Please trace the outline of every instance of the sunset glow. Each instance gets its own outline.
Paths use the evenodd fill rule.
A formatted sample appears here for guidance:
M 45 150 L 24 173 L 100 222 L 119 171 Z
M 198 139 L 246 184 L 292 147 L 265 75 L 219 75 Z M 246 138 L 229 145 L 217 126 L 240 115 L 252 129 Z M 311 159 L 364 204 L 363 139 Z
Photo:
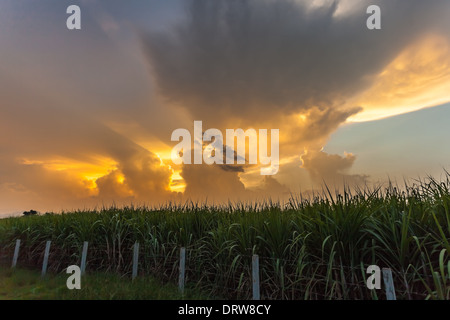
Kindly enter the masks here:
M 217 202 L 244 201 L 264 198 L 285 199 L 293 192 L 321 190 L 324 183 L 337 188 L 345 184 L 358 185 L 381 183 L 388 177 L 399 178 L 440 173 L 450 165 L 448 156 L 450 152 L 441 138 L 450 135 L 448 127 L 440 122 L 445 119 L 450 98 L 450 5 L 444 1 L 410 1 L 404 6 L 392 1 L 340 1 L 268 0 L 219 1 L 186 0 L 148 1 L 87 1 L 82 3 L 82 28 L 69 29 L 65 23 L 67 4 L 46 0 L 24 4 L 18 1 L 3 0 L 0 12 L 0 53 L 3 62 L 0 75 L 0 214 L 15 214 L 28 208 L 44 211 L 115 204 L 143 203 L 147 204 L 206 199 Z M 227 129 L 279 130 L 279 165 L 250 161 L 248 143 L 244 163 L 202 164 L 174 163 L 171 154 L 177 143 L 170 138 L 177 128 L 193 132 L 195 122 L 203 122 L 202 135 L 208 128 L 223 132 L 224 151 L 236 148 L 226 140 Z M 368 27 L 368 5 L 379 5 L 382 15 L 380 28 Z M 271 177 L 261 176 L 261 168 L 273 168 Z M 204 150 L 213 150 L 208 141 L 202 141 Z M 192 135 L 189 147 L 195 150 L 195 141 Z
M 448 37 L 433 34 L 424 36 L 400 53 L 380 74 L 376 76 L 371 87 L 360 95 L 352 99 L 350 103 L 361 106 L 365 109 L 360 113 L 350 117 L 347 121 L 366 121 L 375 120 L 417 110 L 450 102 L 450 43 Z

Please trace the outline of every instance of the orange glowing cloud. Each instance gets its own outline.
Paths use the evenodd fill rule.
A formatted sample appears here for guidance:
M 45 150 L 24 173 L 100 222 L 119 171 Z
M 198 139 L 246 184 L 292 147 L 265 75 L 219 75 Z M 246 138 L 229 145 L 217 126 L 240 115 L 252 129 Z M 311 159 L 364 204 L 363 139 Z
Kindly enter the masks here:
M 375 78 L 371 87 L 350 101 L 350 104 L 362 106 L 364 111 L 351 117 L 348 121 L 366 121 L 379 119 L 445 103 L 450 101 L 450 42 L 446 37 L 434 34 L 423 37 L 404 50 Z

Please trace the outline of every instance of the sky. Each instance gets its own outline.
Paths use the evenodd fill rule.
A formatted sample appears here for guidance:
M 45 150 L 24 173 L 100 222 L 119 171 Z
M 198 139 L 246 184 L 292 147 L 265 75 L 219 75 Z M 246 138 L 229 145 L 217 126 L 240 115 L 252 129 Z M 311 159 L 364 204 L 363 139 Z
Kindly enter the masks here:
M 0 216 L 32 209 L 44 212 L 133 204 L 161 205 L 169 201 L 182 202 L 188 199 L 218 203 L 229 201 L 260 201 L 267 198 L 284 199 L 291 194 L 320 189 L 324 183 L 333 187 L 370 185 L 434 175 L 439 178 L 450 168 L 450 128 L 446 123 L 450 116 L 450 4 L 447 0 L 377 0 L 370 1 L 332 0 L 147 0 L 71 0 L 0 0 Z M 202 120 L 204 129 L 279 129 L 280 168 L 276 175 L 261 176 L 260 165 L 176 165 L 171 161 L 172 132 L 180 127 L 193 131 L 194 120 Z M 368 30 L 366 7 L 374 4 L 381 8 L 381 30 Z M 68 30 L 66 8 L 77 4 L 81 10 L 81 30 Z

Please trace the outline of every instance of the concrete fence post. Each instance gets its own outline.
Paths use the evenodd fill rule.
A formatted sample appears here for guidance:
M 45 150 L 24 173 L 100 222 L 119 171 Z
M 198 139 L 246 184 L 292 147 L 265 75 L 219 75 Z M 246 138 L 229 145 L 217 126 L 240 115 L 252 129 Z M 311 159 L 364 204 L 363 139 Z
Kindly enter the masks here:
M 12 262 L 12 266 L 10 267 L 15 268 L 16 266 L 19 254 L 20 247 L 21 241 L 22 240 L 18 239 L 17 238 L 16 243 L 13 258 Z
M 391 269 L 387 268 L 383 268 L 382 270 L 384 283 L 385 284 L 386 296 L 387 300 L 396 300 L 395 288 L 394 287 L 393 278 Z
M 186 250 L 183 246 L 180 250 L 180 255 L 179 274 L 179 279 L 178 283 L 179 287 L 179 292 L 182 294 L 184 294 L 185 279 L 185 274 L 186 254 Z
M 85 273 L 87 257 L 88 246 L 88 242 L 86 240 L 83 244 L 82 254 L 81 261 L 81 265 L 80 267 L 81 271 L 81 275 L 84 275 Z
M 133 263 L 132 274 L 132 278 L 133 280 L 137 277 L 138 273 L 138 265 L 139 247 L 139 242 L 135 242 L 133 250 Z
M 43 277 L 45 276 L 47 271 L 48 261 L 50 251 L 51 241 L 47 241 L 46 244 L 45 250 L 43 263 L 42 267 L 42 271 L 41 276 Z
M 255 254 L 255 255 L 252 256 L 252 272 L 253 296 L 253 300 L 260 300 L 260 287 L 259 268 L 259 256 Z

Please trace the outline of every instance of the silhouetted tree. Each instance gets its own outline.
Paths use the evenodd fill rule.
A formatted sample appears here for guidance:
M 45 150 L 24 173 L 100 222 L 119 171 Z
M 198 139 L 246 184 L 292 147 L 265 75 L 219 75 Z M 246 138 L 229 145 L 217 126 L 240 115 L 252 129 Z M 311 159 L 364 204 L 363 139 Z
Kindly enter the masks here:
M 24 216 L 35 215 L 38 213 L 38 212 L 34 210 L 29 210 L 31 211 L 24 211 L 23 214 Z

